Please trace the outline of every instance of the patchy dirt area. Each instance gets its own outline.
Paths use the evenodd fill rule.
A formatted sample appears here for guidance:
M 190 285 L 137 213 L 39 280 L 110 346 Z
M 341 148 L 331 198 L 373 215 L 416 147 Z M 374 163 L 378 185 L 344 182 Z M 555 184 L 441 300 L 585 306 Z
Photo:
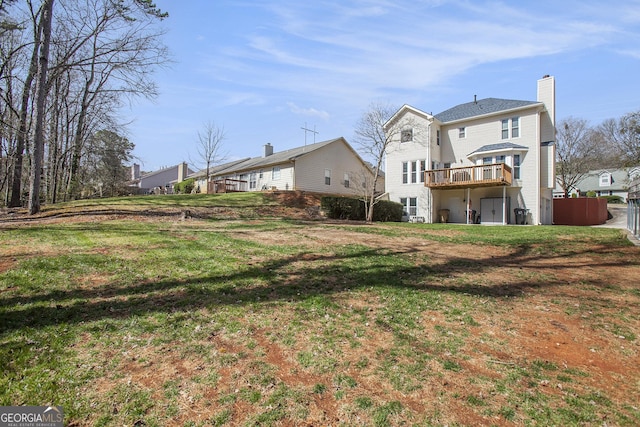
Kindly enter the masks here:
M 376 402 L 401 402 L 404 416 L 390 410 L 382 425 L 406 425 L 420 419 L 419 414 L 430 414 L 430 419 L 444 425 L 519 425 L 518 411 L 528 414 L 527 421 L 536 420 L 529 412 L 541 411 L 539 406 L 524 407 L 529 400 L 550 398 L 553 404 L 585 400 L 585 405 L 613 408 L 633 425 L 640 413 L 640 247 L 625 246 L 612 248 L 580 246 L 558 254 L 538 248 L 523 250 L 499 246 L 439 243 L 438 238 L 455 237 L 457 231 L 415 227 L 409 236 L 367 232 L 346 226 L 354 223 L 317 221 L 316 198 L 276 196 L 283 206 L 259 208 L 267 216 L 309 221 L 283 230 L 240 228 L 226 230 L 224 220 L 212 224 L 199 218 L 236 219 L 234 209 L 192 209 L 186 218 L 180 210 L 158 213 L 120 212 L 28 217 L 6 213 L 0 221 L 0 228 L 69 222 L 123 219 L 185 223 L 185 227 L 218 230 L 240 240 L 268 245 L 295 245 L 305 249 L 289 266 L 294 272 L 328 259 L 326 248 L 357 243 L 380 253 L 407 257 L 416 269 L 428 269 L 430 281 L 415 279 L 415 290 L 441 291 L 441 306 L 436 310 L 424 310 L 415 321 L 422 326 L 415 341 L 445 346 L 419 368 L 429 373 L 419 384 L 407 374 L 386 366 L 388 359 L 400 366 L 412 366 L 411 356 L 394 349 L 394 331 L 383 323 L 385 306 L 378 298 L 353 290 L 337 291 L 331 295 L 342 311 L 359 313 L 363 325 L 354 325 L 356 340 L 340 337 L 334 346 L 322 347 L 308 338 L 304 329 L 290 329 L 300 308 L 247 314 L 233 332 L 214 332 L 197 344 L 206 350 L 201 354 L 179 351 L 180 344 L 154 344 L 152 338 L 136 337 L 135 351 L 117 354 L 116 374 L 100 379 L 83 391 L 103 396 L 125 384 L 151 391 L 153 399 L 164 400 L 169 392 L 176 394 L 176 413 L 170 424 L 211 421 L 211 413 L 222 414 L 222 407 L 228 408 L 228 425 L 258 424 L 252 399 L 279 393 L 281 383 L 291 389 L 308 391 L 305 396 L 290 394 L 267 407 L 274 412 L 285 402 L 289 413 L 300 414 L 298 421 L 277 420 L 269 425 L 368 425 L 376 414 L 361 418 L 358 408 L 366 408 L 368 398 Z M 108 364 L 116 355 L 114 350 L 80 342 L 80 350 L 100 354 L 96 364 Z M 576 425 L 611 425 L 606 413 L 585 410 L 591 419 L 577 419 Z M 208 383 L 202 378 L 214 359 L 218 364 L 217 377 Z M 308 324 L 327 331 L 330 318 L 309 319 Z M 456 295 L 474 296 L 472 307 L 459 307 Z M 12 255 L 6 252 L 0 260 L 0 272 L 12 266 Z M 348 394 L 351 380 L 358 385 L 356 394 Z M 177 390 L 159 389 L 158 384 L 173 384 Z M 354 224 L 382 230 L 386 225 Z M 336 276 L 325 278 L 329 286 L 340 279 Z M 322 393 L 318 385 L 329 384 L 329 390 Z M 451 337 L 464 343 L 450 344 Z M 425 351 L 419 345 L 411 351 Z M 259 258 L 247 263 L 261 264 Z M 338 365 L 342 376 L 335 374 Z

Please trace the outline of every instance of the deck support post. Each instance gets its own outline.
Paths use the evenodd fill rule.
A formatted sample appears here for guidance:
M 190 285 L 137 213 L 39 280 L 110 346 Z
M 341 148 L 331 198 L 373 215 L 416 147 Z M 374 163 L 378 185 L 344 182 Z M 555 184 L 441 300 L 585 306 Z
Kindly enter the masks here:
M 469 220 L 471 209 L 470 192 L 470 188 L 467 188 L 466 203 L 466 224 L 469 224 Z
M 507 217 L 508 211 L 507 213 L 506 196 L 506 186 L 503 186 L 503 225 L 506 225 L 507 223 Z

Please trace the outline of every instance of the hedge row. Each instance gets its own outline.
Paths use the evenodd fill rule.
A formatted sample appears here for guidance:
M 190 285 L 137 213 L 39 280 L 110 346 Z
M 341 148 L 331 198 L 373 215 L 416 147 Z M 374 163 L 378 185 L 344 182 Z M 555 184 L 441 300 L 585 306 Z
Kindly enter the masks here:
M 334 219 L 357 220 L 366 220 L 365 202 L 358 199 L 343 197 L 325 196 L 321 198 L 321 208 L 329 218 Z M 382 222 L 399 222 L 402 218 L 403 208 L 402 204 L 388 201 L 379 201 L 374 205 L 373 221 Z

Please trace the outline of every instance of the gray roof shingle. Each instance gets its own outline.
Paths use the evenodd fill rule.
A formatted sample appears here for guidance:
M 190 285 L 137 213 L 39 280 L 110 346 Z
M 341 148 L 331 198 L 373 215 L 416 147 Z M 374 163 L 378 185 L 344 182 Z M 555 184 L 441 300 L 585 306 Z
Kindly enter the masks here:
M 535 101 L 527 101 L 492 98 L 486 98 L 476 101 L 458 105 L 433 116 L 441 122 L 445 123 L 498 112 L 510 110 L 539 103 Z
M 261 156 L 259 157 L 250 158 L 242 162 L 232 165 L 226 169 L 216 171 L 216 175 L 222 175 L 242 171 L 252 170 L 257 168 L 270 166 L 285 163 L 312 152 L 341 139 L 340 137 L 335 139 L 329 140 L 303 146 L 275 153 L 266 157 Z
M 509 142 L 505 142 L 503 143 L 499 143 L 486 145 L 481 147 L 469 154 L 470 155 L 483 152 L 514 149 L 519 150 L 528 150 L 528 148 L 524 146 L 519 145 Z

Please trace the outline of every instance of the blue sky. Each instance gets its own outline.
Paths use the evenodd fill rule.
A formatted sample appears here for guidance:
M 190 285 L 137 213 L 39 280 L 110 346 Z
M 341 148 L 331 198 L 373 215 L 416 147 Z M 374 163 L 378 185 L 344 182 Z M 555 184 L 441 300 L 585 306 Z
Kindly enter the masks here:
M 175 63 L 155 74 L 161 95 L 154 101 L 139 101 L 122 112 L 123 120 L 132 120 L 128 133 L 144 171 L 185 161 L 197 163 L 197 133 L 211 120 L 227 131 L 223 148 L 229 159 L 258 156 L 268 141 L 277 152 L 305 144 L 304 126 L 317 131 L 316 142 L 343 136 L 351 142 L 356 123 L 373 101 L 398 106 L 408 104 L 434 114 L 459 104 L 487 97 L 527 100 L 536 100 L 536 81 L 547 73 L 556 77 L 557 120 L 572 116 L 589 120 L 592 125 L 640 109 L 640 1 L 563 1 L 379 0 L 283 0 L 261 1 L 225 0 L 155 0 L 157 6 L 171 14 L 163 23 L 168 32 L 165 38 Z M 313 142 L 314 135 L 307 132 L 307 143 Z

